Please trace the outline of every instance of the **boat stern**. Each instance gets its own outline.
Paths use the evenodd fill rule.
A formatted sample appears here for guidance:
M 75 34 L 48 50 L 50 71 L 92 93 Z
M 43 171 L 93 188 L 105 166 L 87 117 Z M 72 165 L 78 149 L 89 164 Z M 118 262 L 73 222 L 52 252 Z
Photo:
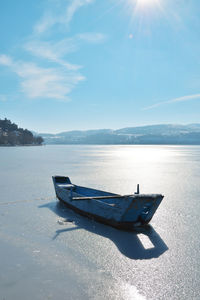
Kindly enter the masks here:
M 122 221 L 124 222 L 128 222 L 139 223 L 142 225 L 147 224 L 149 223 L 160 204 L 164 196 L 160 194 L 144 194 L 146 195 L 138 194 L 140 195 L 135 195 L 131 196 L 132 200 L 129 206 L 125 211 L 122 217 Z

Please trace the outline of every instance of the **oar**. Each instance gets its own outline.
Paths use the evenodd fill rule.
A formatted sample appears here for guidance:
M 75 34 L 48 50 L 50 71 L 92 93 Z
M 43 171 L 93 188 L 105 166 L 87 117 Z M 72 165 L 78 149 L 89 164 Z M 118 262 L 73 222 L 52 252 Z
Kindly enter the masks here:
M 72 201 L 89 200 L 95 200 L 108 199 L 119 198 L 123 198 L 131 196 L 134 196 L 132 195 L 114 195 L 110 196 L 102 196 L 86 197 L 74 197 L 73 196 Z

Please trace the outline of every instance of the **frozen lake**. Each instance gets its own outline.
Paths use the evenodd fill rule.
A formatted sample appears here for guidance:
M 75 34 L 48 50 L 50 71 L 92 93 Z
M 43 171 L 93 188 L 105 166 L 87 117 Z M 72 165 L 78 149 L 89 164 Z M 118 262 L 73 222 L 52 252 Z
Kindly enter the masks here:
M 200 261 L 199 257 L 200 241 L 199 235 L 200 221 L 199 215 L 200 209 L 200 146 L 61 146 L 30 147 L 0 147 L 0 299 L 4 300 L 85 299 L 155 299 L 200 299 Z M 149 229 L 141 233 L 126 232 L 115 229 L 80 216 L 67 209 L 56 200 L 51 175 L 68 175 L 73 183 L 123 194 L 134 193 L 138 182 L 142 193 L 163 193 L 165 197 L 153 218 Z

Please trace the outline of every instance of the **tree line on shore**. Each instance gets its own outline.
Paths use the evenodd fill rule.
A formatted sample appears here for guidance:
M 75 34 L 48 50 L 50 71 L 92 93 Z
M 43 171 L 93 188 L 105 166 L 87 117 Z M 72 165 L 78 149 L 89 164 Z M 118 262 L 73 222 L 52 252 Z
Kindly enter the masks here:
M 44 141 L 42 137 L 40 136 L 34 136 L 31 131 L 27 130 L 28 129 L 19 128 L 16 124 L 5 118 L 4 120 L 0 119 L 0 145 L 6 145 L 10 146 L 21 145 L 41 145 Z

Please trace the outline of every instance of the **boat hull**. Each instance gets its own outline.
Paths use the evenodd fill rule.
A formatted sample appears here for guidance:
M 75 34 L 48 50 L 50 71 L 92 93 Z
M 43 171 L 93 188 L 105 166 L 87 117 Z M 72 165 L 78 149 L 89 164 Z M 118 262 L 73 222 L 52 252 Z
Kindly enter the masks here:
M 123 196 L 89 188 L 73 185 L 68 177 L 57 176 L 53 176 L 53 181 L 57 198 L 69 208 L 82 215 L 108 225 L 121 229 L 133 229 L 134 227 L 144 225 L 149 223 L 155 212 L 164 197 L 159 194 L 136 194 Z
M 84 211 L 74 206 L 60 198 L 58 195 L 56 195 L 58 200 L 65 205 L 65 206 L 79 214 L 85 217 L 87 217 L 98 222 L 111 226 L 115 228 L 125 230 L 129 230 L 134 229 L 134 227 L 142 226 L 148 224 L 150 220 L 147 223 L 139 221 L 135 222 L 125 222 L 117 221 L 101 217 L 101 216 L 87 212 Z

